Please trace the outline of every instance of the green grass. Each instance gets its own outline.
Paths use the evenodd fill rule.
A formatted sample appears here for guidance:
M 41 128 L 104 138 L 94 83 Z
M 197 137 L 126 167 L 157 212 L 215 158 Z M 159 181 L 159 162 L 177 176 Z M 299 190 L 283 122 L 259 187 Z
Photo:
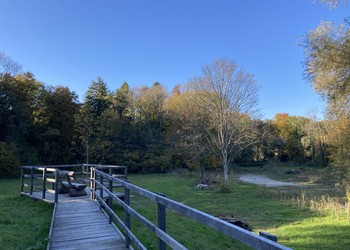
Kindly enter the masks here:
M 197 175 L 186 174 L 178 175 L 171 174 L 139 175 L 130 175 L 129 179 L 132 183 L 155 192 L 164 194 L 169 198 L 213 215 L 232 215 L 247 223 L 252 227 L 254 232 L 263 231 L 271 233 L 277 236 L 280 243 L 292 248 L 299 249 L 348 249 L 350 244 L 350 224 L 342 207 L 336 208 L 332 199 L 338 194 L 327 185 L 323 185 L 319 183 L 311 183 L 305 176 L 315 179 L 323 169 L 307 169 L 299 176 L 283 176 L 284 169 L 274 170 L 270 173 L 268 168 L 241 168 L 239 172 L 259 173 L 286 180 L 291 179 L 295 181 L 300 180 L 311 185 L 304 188 L 266 188 L 241 183 L 233 178 L 229 186 L 231 193 L 221 193 L 218 187 L 211 190 L 195 191 L 194 187 L 197 181 Z M 0 249 L 45 249 L 52 211 L 52 206 L 44 203 L 19 196 L 19 179 L 10 180 L 0 180 Z M 190 249 L 247 249 L 247 247 L 229 238 L 185 217 L 171 211 L 167 209 L 167 231 L 171 236 Z M 131 200 L 133 207 L 152 222 L 157 225 L 157 208 L 155 204 L 144 198 L 132 193 Z M 151 232 L 134 219 L 132 219 L 132 229 L 148 249 L 157 249 L 157 239 Z M 321 202 L 312 198 L 315 192 L 320 196 L 329 194 L 329 198 L 324 198 Z M 116 207 L 117 212 L 122 219 L 125 213 L 120 209 Z
M 345 212 L 335 215 L 328 211 L 315 211 L 310 209 L 306 201 L 302 203 L 300 196 L 303 189 L 293 188 L 286 190 L 271 189 L 244 184 L 233 180 L 230 185 L 232 193 L 220 193 L 218 189 L 197 191 L 193 189 L 197 179 L 190 176 L 178 175 L 132 175 L 128 178 L 132 183 L 155 192 L 161 193 L 174 200 L 190 206 L 213 215 L 232 215 L 249 224 L 255 232 L 262 231 L 268 232 L 277 236 L 280 243 L 295 249 L 348 249 L 350 242 L 350 224 L 346 218 Z M 247 249 L 243 245 L 204 226 L 175 213 L 167 210 L 167 232 L 177 240 L 190 249 Z M 134 193 L 131 198 L 132 206 L 138 211 L 156 224 L 156 205 Z M 132 219 L 132 227 L 138 237 L 140 237 L 147 248 L 156 249 L 157 243 L 156 238 L 136 221 Z M 280 195 L 284 192 L 294 195 Z M 119 208 L 118 213 L 123 214 Z
M 0 249 L 46 249 L 47 240 L 51 219 L 53 207 L 48 204 L 28 198 L 20 196 L 19 179 L 0 179 Z

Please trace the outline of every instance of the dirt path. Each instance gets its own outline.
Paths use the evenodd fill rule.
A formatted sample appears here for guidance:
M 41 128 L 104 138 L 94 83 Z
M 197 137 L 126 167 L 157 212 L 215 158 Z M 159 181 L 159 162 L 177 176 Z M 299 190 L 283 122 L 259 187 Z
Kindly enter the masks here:
M 249 183 L 259 185 L 263 185 L 267 187 L 272 187 L 291 186 L 297 186 L 301 187 L 303 185 L 296 184 L 289 182 L 285 182 L 273 180 L 263 175 L 256 175 L 250 174 L 247 174 L 239 176 L 239 180 Z

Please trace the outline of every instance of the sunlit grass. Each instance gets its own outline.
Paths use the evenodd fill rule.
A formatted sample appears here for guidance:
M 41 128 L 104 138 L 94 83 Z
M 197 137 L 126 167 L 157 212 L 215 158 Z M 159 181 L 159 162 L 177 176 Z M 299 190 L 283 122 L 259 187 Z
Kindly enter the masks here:
M 335 217 L 331 212 L 310 209 L 306 201 L 304 205 L 298 204 L 298 199 L 288 199 L 283 196 L 275 195 L 281 191 L 274 189 L 269 189 L 232 181 L 230 185 L 231 193 L 220 193 L 218 189 L 195 191 L 194 186 L 196 179 L 190 176 L 180 175 L 132 175 L 128 178 L 132 183 L 155 192 L 163 194 L 172 199 L 213 215 L 231 215 L 242 220 L 250 225 L 254 232 L 265 231 L 277 236 L 279 242 L 287 246 L 297 249 L 319 249 L 348 249 L 350 241 L 347 237 L 350 233 L 350 226 L 344 214 Z M 190 249 L 246 249 L 243 245 L 196 222 L 190 220 L 176 213 L 167 210 L 167 232 L 177 240 Z M 156 213 L 156 205 L 133 193 L 131 198 L 132 204 L 139 212 L 156 224 L 157 220 Z M 157 239 L 136 221 L 132 219 L 132 228 L 149 249 L 157 249 Z M 299 194 L 301 200 L 302 191 L 299 187 L 288 191 L 297 197 Z

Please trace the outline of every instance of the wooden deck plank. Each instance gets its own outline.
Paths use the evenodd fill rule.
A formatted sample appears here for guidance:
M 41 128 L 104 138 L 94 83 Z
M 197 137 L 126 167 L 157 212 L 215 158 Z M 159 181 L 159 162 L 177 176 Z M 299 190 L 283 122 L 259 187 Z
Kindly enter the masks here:
M 67 242 L 62 243 L 52 244 L 52 249 L 59 249 L 64 247 L 66 249 L 78 249 L 76 248 L 86 249 L 90 248 L 91 249 L 95 249 L 98 247 L 104 249 L 114 247 L 112 248 L 116 248 L 116 246 L 120 246 L 120 241 L 113 239 L 105 237 L 104 238 L 98 239 L 98 241 L 97 242 L 95 238 L 90 239 L 80 240 L 71 241 L 67 243 Z
M 116 246 L 123 244 L 123 240 L 121 239 L 116 239 L 112 236 L 104 236 L 96 238 L 94 237 L 93 237 L 86 239 L 77 239 L 69 241 L 64 241 L 53 243 L 50 245 L 53 247 L 67 247 L 75 245 L 91 245 L 96 246 L 97 244 L 95 243 L 99 243 L 98 245 L 103 245 L 103 243 L 106 243 L 106 245 L 113 244 Z
M 71 239 L 84 238 L 85 236 L 86 235 L 94 237 L 94 236 L 99 235 L 113 235 L 115 234 L 114 230 L 111 230 L 111 228 L 104 225 L 99 225 L 99 226 L 91 228 L 77 229 L 72 229 L 68 231 L 61 227 L 57 231 L 54 236 L 56 238 L 68 237 Z
M 91 220 L 89 221 L 80 222 L 65 224 L 57 224 L 55 225 L 57 229 L 58 228 L 61 227 L 66 229 L 67 230 L 72 229 L 70 228 L 83 227 L 94 227 L 98 225 L 102 225 L 106 222 L 102 221 L 96 222 L 91 222 Z
M 100 209 L 98 204 L 94 201 L 90 200 L 90 196 L 76 197 L 67 197 L 69 196 L 64 194 L 59 196 L 59 201 L 56 208 L 56 212 L 54 220 L 50 245 L 50 249 L 56 250 L 59 249 L 69 250 L 78 249 L 92 249 L 96 250 L 103 249 L 117 249 L 121 250 L 127 249 L 123 237 L 116 227 L 108 223 L 108 219 L 104 213 Z M 47 194 L 47 198 L 53 198 L 54 196 L 50 197 Z
M 67 246 L 77 244 L 86 244 L 96 242 L 96 238 L 91 238 L 87 239 L 75 240 L 70 241 L 60 242 L 52 243 L 52 245 L 59 246 Z M 105 236 L 97 238 L 99 239 L 97 240 L 101 241 L 120 241 L 122 240 L 118 239 L 116 240 L 114 236 Z

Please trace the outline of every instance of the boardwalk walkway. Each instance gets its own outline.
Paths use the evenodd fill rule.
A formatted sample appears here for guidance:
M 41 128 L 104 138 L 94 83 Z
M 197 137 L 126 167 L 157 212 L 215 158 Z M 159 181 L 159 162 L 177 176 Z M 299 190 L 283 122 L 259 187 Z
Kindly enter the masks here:
M 59 202 L 56 206 L 56 211 L 54 217 L 54 222 L 51 236 L 50 249 L 54 250 L 59 249 L 69 250 L 76 249 L 92 249 L 96 250 L 101 249 L 127 249 L 124 241 L 119 231 L 115 227 L 114 225 L 108 223 L 108 218 L 99 208 L 98 204 L 94 201 L 91 200 L 89 196 L 77 197 L 73 198 L 66 195 L 59 195 Z
M 120 175 L 113 174 L 113 170 L 124 169 L 122 177 L 126 177 L 127 172 L 125 167 L 105 165 L 83 164 L 82 172 L 75 172 L 75 174 L 89 175 L 90 188 L 96 200 L 90 199 L 90 189 L 86 188 L 88 195 L 80 197 L 70 197 L 66 194 L 58 194 L 61 183 L 61 176 L 66 174 L 68 168 L 82 166 L 78 165 L 48 166 L 22 166 L 21 173 L 21 195 L 28 196 L 32 198 L 55 204 L 54 214 L 50 231 L 50 239 L 47 249 L 61 249 L 65 250 L 80 249 L 103 250 L 114 249 L 126 249 L 130 242 L 139 249 L 147 249 L 132 231 L 136 226 L 131 227 L 131 216 L 152 232 L 158 240 L 158 249 L 165 250 L 167 246 L 173 249 L 188 249 L 166 232 L 166 211 L 172 211 L 196 221 L 245 244 L 255 249 L 284 250 L 290 249 L 272 240 L 268 239 L 269 235 L 265 233 L 261 236 L 219 219 L 213 216 L 137 186 L 119 178 Z M 130 192 L 144 197 L 156 203 L 158 224 L 156 224 L 139 213 L 131 206 L 130 200 L 132 196 Z M 111 208 L 115 205 L 119 206 L 126 212 L 123 219 L 119 218 Z M 109 219 L 112 219 L 121 227 L 125 236 L 121 234 L 114 224 L 109 224 Z M 122 189 L 123 199 L 117 198 L 122 195 L 116 191 Z M 108 205 L 104 200 L 105 196 L 109 196 Z M 90 167 L 89 171 L 85 171 L 84 167 Z M 110 215 L 108 219 L 103 210 Z M 100 210 L 99 204 L 106 209 Z

